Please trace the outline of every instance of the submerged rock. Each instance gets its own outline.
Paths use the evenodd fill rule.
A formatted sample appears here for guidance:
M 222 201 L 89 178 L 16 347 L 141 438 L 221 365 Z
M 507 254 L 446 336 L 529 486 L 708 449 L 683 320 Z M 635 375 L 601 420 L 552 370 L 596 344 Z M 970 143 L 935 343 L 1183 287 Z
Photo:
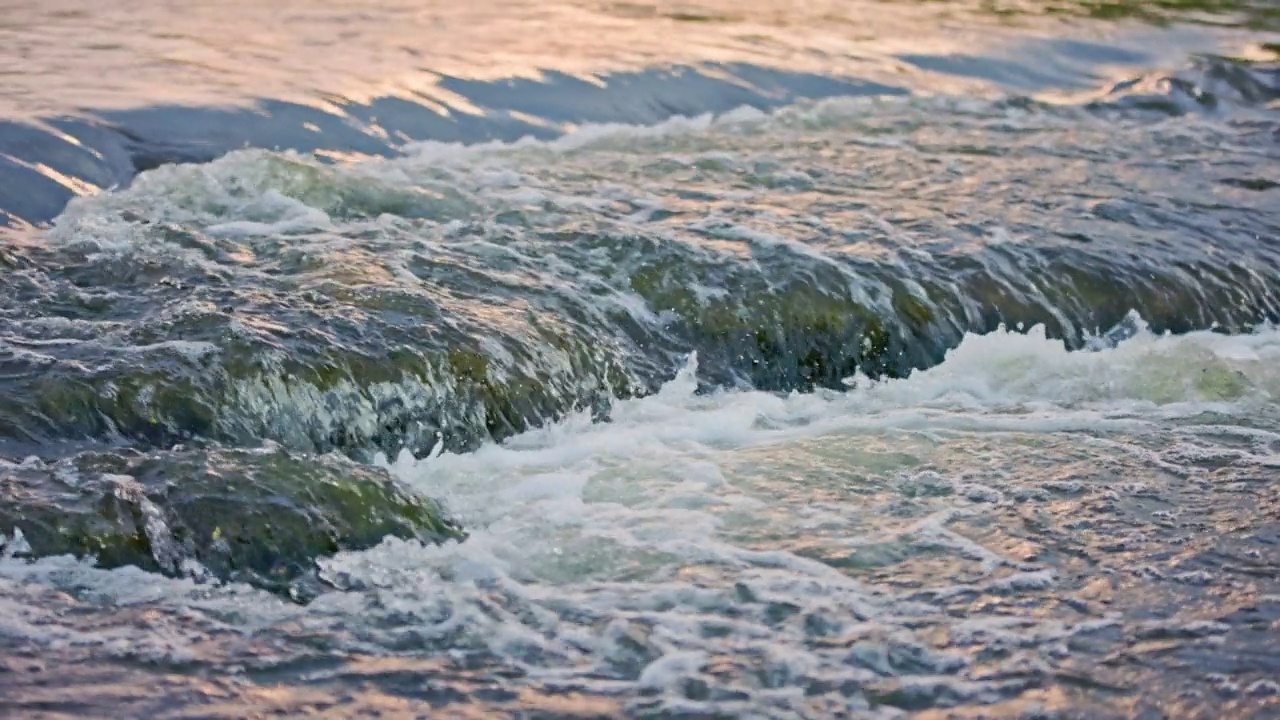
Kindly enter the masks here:
M 0 443 L 37 447 L 60 441 L 126 443 L 145 449 L 206 442 L 245 447 L 266 439 L 298 452 L 368 454 L 468 450 L 580 413 L 605 419 L 614 400 L 653 393 L 696 351 L 702 386 L 781 391 L 845 388 L 850 376 L 901 377 L 937 364 L 969 334 L 1040 325 L 1072 349 L 1085 347 L 1136 311 L 1155 333 L 1210 329 L 1240 333 L 1280 319 L 1280 250 L 1263 241 L 1275 234 L 1269 155 L 1275 128 L 1259 119 L 1276 97 L 1273 73 L 1264 66 L 1207 59 L 1160 81 L 1117 86 L 1096 108 L 1012 96 L 994 103 L 938 98 L 875 104 L 837 102 L 789 108 L 771 116 L 732 114 L 709 124 L 638 136 L 631 130 L 594 131 L 571 146 L 529 144 L 461 150 L 447 162 L 417 156 L 347 166 L 285 153 L 242 151 L 203 165 L 168 165 L 139 176 L 127 190 L 78 199 L 0 272 Z M 1140 108 L 1144 97 L 1197 107 L 1218 103 L 1213 122 L 1173 123 Z
M 320 270 L 299 272 L 292 257 L 276 260 L 266 283 L 231 281 L 199 254 L 192 265 L 189 247 L 209 240 L 195 233 L 159 228 L 146 235 L 166 251 L 152 255 L 135 248 L 111 260 L 73 250 L 42 250 L 36 268 L 0 277 L 0 438 L 40 444 L 57 439 L 126 441 L 141 448 L 165 447 L 197 440 L 244 446 L 266 439 L 296 451 L 324 453 L 335 451 L 362 458 L 377 450 L 394 457 L 404 447 L 423 455 L 441 440 L 449 450 L 466 450 L 540 425 L 570 413 L 607 407 L 610 400 L 637 392 L 620 346 L 573 319 L 534 310 L 518 299 L 500 304 L 481 296 L 491 291 L 473 278 L 471 285 L 441 290 L 434 284 L 402 287 L 389 280 L 341 276 L 343 263 L 316 263 Z
M 88 452 L 49 464 L 33 459 L 17 464 L 0 461 L 0 554 L 40 557 L 63 555 L 94 558 L 103 569 L 130 565 L 167 575 L 245 582 L 299 600 L 310 599 L 318 589 L 314 560 L 337 552 L 372 547 L 388 535 L 434 543 L 465 537 L 461 529 L 445 518 L 435 502 L 408 491 L 381 470 L 336 457 L 296 454 L 278 450 L 175 450 L 143 454 Z

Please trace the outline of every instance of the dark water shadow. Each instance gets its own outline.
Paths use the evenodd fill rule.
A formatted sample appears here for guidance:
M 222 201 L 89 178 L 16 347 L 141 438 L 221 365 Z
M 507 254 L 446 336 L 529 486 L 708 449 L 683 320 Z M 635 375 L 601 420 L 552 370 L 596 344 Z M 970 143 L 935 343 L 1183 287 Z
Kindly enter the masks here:
M 440 88 L 461 96 L 482 111 L 481 115 L 462 111 L 440 112 L 429 103 L 388 96 L 365 104 L 338 99 L 325 108 L 264 98 L 248 108 L 164 105 L 109 112 L 86 111 L 78 117 L 49 118 L 42 125 L 0 120 L 0 224 L 45 223 L 56 217 L 78 189 L 125 187 L 136 174 L 166 163 L 207 162 L 237 149 L 250 148 L 394 156 L 409 142 L 428 140 L 463 143 L 517 140 L 527 136 L 544 139 L 563 134 L 570 124 L 597 123 L 651 124 L 676 116 L 723 112 L 745 106 L 766 110 L 800 100 L 842 96 L 907 94 L 905 87 L 744 65 L 717 65 L 700 68 L 680 67 L 609 75 L 595 83 L 560 73 L 547 73 L 539 80 L 476 81 L 444 77 Z

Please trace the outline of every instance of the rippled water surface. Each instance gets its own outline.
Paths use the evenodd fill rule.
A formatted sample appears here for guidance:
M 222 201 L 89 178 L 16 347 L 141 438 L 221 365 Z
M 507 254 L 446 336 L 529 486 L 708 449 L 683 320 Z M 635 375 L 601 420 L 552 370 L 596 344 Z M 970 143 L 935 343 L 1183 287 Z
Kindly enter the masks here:
M 377 1 L 263 4 L 182 10 L 152 2 L 21 6 L 3 21 L 0 88 L 0 514 L 0 715 L 20 717 L 388 717 L 1280 718 L 1280 235 L 1280 88 L 1275 9 L 1263 2 L 481 4 Z

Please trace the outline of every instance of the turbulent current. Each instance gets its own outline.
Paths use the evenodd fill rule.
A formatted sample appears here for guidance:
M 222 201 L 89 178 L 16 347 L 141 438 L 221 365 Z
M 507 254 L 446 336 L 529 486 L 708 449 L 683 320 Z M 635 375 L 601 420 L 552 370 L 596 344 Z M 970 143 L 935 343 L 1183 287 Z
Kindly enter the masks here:
M 561 88 L 511 103 L 501 124 L 482 108 L 457 121 L 487 130 L 409 133 L 379 150 L 360 150 L 307 119 L 314 144 L 269 141 L 295 114 L 219 115 L 205 147 L 182 122 L 147 136 L 140 115 L 60 116 L 0 127 L 0 159 L 27 180 L 0 181 L 0 209 L 13 227 L 0 238 L 0 715 L 19 717 L 328 717 L 1033 718 L 1280 717 L 1280 216 L 1280 74 L 1265 4 L 1227 3 L 1246 15 L 1249 52 L 1185 52 L 1166 65 L 1104 72 L 1085 61 L 1128 66 L 1156 56 L 1062 40 L 1046 65 L 910 55 L 910 65 L 989 84 L 893 86 L 888 71 L 858 83 L 805 68 L 770 76 L 786 97 L 737 76 L 626 76 L 653 104 Z M 648 16 L 632 7 L 618 23 L 747 23 L 703 9 Z M 1146 30 L 1169 44 L 1199 34 Z

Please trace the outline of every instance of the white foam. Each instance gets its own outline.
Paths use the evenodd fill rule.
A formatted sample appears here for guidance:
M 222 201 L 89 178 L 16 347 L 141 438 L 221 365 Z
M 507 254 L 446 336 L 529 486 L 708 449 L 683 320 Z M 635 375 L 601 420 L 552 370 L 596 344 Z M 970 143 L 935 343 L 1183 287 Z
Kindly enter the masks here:
M 257 631 L 294 624 L 321 635 L 341 626 L 331 641 L 364 651 L 392 648 L 430 653 L 482 648 L 542 679 L 622 678 L 650 692 L 669 709 L 690 701 L 684 694 L 691 682 L 742 694 L 753 702 L 783 702 L 807 681 L 864 681 L 885 672 L 915 674 L 911 691 L 948 697 L 993 692 L 997 682 L 966 677 L 967 656 L 932 650 L 918 618 L 946 624 L 954 643 L 1033 653 L 1019 661 L 1028 673 L 1073 651 L 1063 645 L 1073 634 L 1096 633 L 1120 622 L 1112 617 L 1075 623 L 1056 616 L 981 614 L 951 619 L 943 609 L 974 595 L 996 595 L 1028 604 L 1059 591 L 1063 581 L 1053 570 L 986 544 L 969 530 L 1016 503 L 1042 504 L 1034 499 L 1013 500 L 1032 467 L 1018 438 L 1044 437 L 1096 458 L 1121 452 L 1120 440 L 1098 440 L 1097 433 L 1144 431 L 1208 410 L 1249 414 L 1274 386 L 1280 335 L 1271 329 L 1236 339 L 1205 332 L 1181 337 L 1137 336 L 1115 348 L 1072 354 L 1036 330 L 969 338 L 936 369 L 845 393 L 779 395 L 737 391 L 698 395 L 696 355 L 653 397 L 619 403 L 609 423 L 592 423 L 585 415 L 463 455 L 441 452 L 383 462 L 399 479 L 444 502 L 472 533 L 465 542 L 426 547 L 391 539 L 370 550 L 322 560 L 323 573 L 353 590 L 327 594 L 303 609 L 239 587 L 216 588 L 129 571 L 102 572 L 62 558 L 29 564 L 0 559 L 0 577 L 91 588 L 114 602 L 171 604 L 229 617 Z M 903 566 L 902 573 L 925 583 L 918 593 L 873 582 L 844 564 L 849 557 L 889 563 L 943 558 L 932 575 Z M 1143 633 L 1210 639 L 1223 632 L 1221 623 L 1193 621 L 1138 628 Z M 1226 393 L 1199 380 L 1206 372 L 1243 375 L 1248 392 Z M 904 491 L 865 490 L 870 506 L 858 504 L 858 488 L 879 482 Z M 1048 472 L 1044 492 L 1072 487 L 1071 480 Z M 1152 484 L 1133 481 L 1124 492 L 1149 492 Z M 1089 483 L 1077 481 L 1080 494 L 1096 491 Z M 760 671 L 777 687 L 759 686 Z M 31 635 L 29 623 L 8 631 Z M 855 493 L 838 503 L 830 493 Z M 955 445 L 952 455 L 929 455 Z

